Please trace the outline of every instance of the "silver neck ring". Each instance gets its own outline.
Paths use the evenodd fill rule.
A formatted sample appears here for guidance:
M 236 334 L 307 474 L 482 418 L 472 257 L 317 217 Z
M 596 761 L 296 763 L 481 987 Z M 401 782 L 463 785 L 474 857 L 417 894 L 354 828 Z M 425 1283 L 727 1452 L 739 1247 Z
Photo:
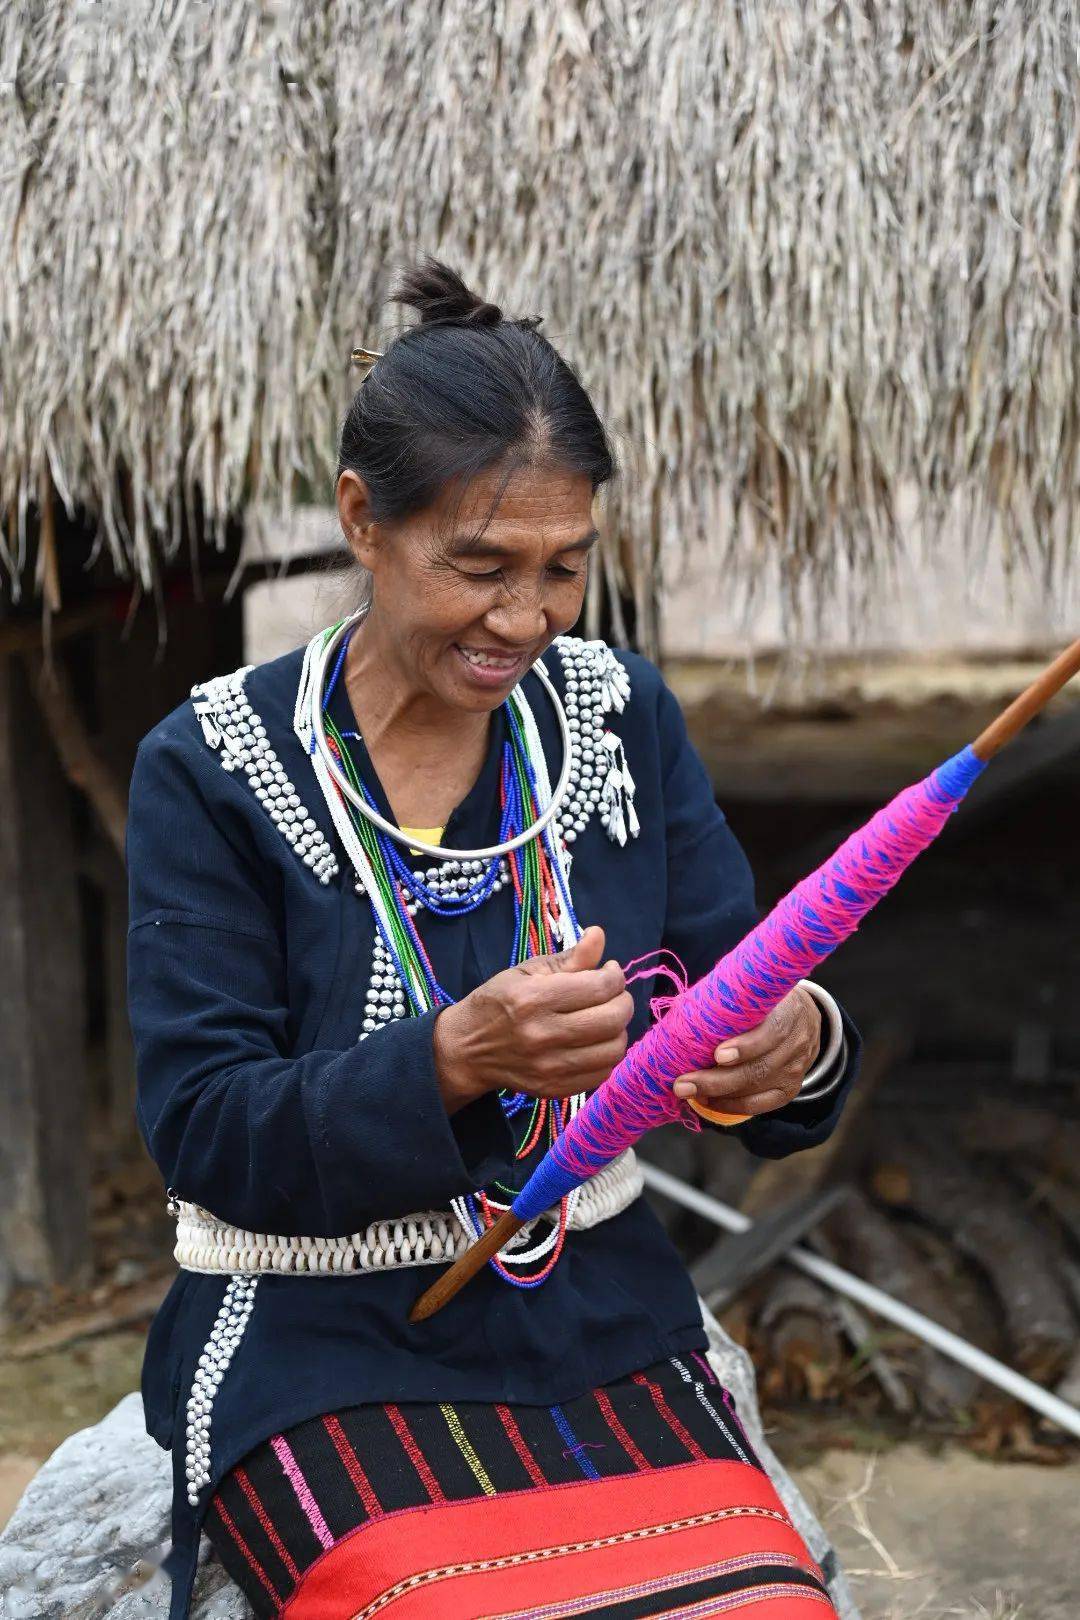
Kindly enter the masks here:
M 533 824 L 511 839 L 485 848 L 463 849 L 425 843 L 385 818 L 367 802 L 348 780 L 328 746 L 323 716 L 323 693 L 327 668 L 345 634 L 364 616 L 366 609 L 362 609 L 343 621 L 329 637 L 320 654 L 310 689 L 310 723 L 316 747 L 336 786 L 347 800 L 374 826 L 405 848 L 438 860 L 490 860 L 509 854 L 541 836 L 554 819 L 567 793 L 572 763 L 571 737 L 565 710 L 548 672 L 538 659 L 531 667 L 552 702 L 561 735 L 563 758 L 561 772 L 548 804 Z M 511 694 L 510 700 L 525 701 L 518 685 Z

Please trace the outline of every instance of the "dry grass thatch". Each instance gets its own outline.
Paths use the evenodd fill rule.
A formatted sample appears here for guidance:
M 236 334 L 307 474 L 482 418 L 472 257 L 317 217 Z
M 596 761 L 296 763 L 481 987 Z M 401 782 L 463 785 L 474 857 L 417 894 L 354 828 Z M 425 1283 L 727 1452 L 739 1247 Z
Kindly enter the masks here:
M 764 547 L 779 553 L 792 601 L 847 562 L 878 564 L 895 548 L 895 492 L 914 483 L 932 516 L 958 500 L 971 503 L 970 533 L 1038 561 L 1052 590 L 1069 562 L 1078 499 L 1077 340 L 1078 10 L 1057 0 L 744 0 L 732 6 L 709 0 L 310 0 L 230 0 L 12 0 L 0 10 L 0 231 L 9 259 L 0 292 L 0 501 L 9 573 L 24 563 L 28 511 L 48 470 L 61 498 L 96 510 L 116 567 L 150 580 L 154 550 L 178 545 L 181 505 L 198 488 L 212 526 L 253 498 L 288 504 L 298 472 L 328 494 L 336 425 L 352 384 L 345 362 L 353 343 L 380 346 L 393 328 L 379 307 L 398 261 L 419 249 L 440 253 L 511 313 L 540 312 L 610 419 L 629 465 L 609 515 L 641 558 L 721 532 L 729 578 L 753 578 Z M 635 570 L 646 640 L 651 622 L 648 568 Z M 131 472 L 127 512 L 116 496 L 119 468 Z M 721 488 L 732 493 L 742 522 L 725 522 Z

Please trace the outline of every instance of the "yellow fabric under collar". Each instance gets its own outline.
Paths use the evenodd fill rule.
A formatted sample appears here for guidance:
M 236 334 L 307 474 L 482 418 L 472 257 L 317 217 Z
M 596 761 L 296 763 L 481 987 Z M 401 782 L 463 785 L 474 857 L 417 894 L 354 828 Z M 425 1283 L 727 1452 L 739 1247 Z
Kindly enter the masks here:
M 402 826 L 401 830 L 405 835 L 422 843 L 437 845 L 441 844 L 445 828 L 443 826 L 424 828 L 425 827 Z

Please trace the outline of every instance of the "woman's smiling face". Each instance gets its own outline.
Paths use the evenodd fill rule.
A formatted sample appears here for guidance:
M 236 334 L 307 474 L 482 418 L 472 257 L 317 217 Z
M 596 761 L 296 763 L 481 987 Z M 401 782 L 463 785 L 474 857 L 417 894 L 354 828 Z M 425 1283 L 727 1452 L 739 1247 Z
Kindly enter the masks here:
M 591 483 L 584 474 L 524 466 L 516 471 L 499 497 L 504 474 L 494 468 L 470 482 L 457 505 L 450 490 L 423 512 L 391 523 L 372 523 L 364 481 L 348 470 L 340 475 L 337 491 L 339 517 L 354 554 L 373 576 L 373 598 L 367 629 L 376 635 L 383 656 L 416 692 L 436 697 L 449 707 L 477 712 L 496 708 L 556 636 L 572 628 L 582 608 L 590 552 L 596 540 Z

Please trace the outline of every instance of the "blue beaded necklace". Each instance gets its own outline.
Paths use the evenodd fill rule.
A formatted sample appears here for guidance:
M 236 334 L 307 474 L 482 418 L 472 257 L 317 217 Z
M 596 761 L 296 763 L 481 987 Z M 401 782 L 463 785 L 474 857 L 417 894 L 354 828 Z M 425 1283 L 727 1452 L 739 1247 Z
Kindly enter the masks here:
M 341 796 L 365 851 L 385 906 L 374 909 L 379 934 L 405 992 L 408 1015 L 451 1004 L 453 999 L 438 981 L 412 913 L 420 908 L 442 918 L 462 918 L 491 898 L 500 875 L 500 858 L 489 859 L 463 893 L 447 895 L 409 865 L 399 846 Z M 551 831 L 510 852 L 506 857 L 513 891 L 514 927 L 509 960 L 511 966 L 554 949 L 552 908 L 570 904 L 565 884 L 558 884 L 551 869 L 554 851 L 546 846 Z M 499 843 L 507 841 L 538 820 L 541 807 L 537 774 L 517 715 L 509 702 L 503 705 L 507 734 L 501 757 Z M 570 1099 L 537 1098 L 504 1087 L 498 1097 L 508 1123 L 528 1114 L 523 1130 L 516 1130 L 515 1160 L 525 1163 L 525 1176 L 563 1130 L 570 1111 Z M 359 734 L 338 729 L 327 712 L 347 654 L 351 630 L 342 641 L 321 702 L 329 747 L 355 790 L 374 808 L 374 798 L 346 744 Z M 568 1204 L 563 1199 L 555 1232 L 536 1249 L 543 1262 L 536 1272 L 524 1276 L 497 1257 L 490 1263 L 506 1280 L 519 1287 L 536 1287 L 549 1275 L 563 1246 Z M 477 1234 L 488 1226 L 501 1208 L 487 1192 L 467 1196 L 463 1202 Z M 499 1192 L 511 1200 L 516 1189 L 494 1183 Z M 581 932 L 570 908 L 575 934 Z

